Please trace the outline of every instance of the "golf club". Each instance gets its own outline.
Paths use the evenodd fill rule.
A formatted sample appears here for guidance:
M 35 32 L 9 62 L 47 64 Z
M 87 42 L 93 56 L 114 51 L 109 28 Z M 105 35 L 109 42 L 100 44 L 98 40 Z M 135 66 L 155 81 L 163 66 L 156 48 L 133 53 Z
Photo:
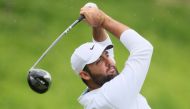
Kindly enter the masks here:
M 77 24 L 85 18 L 83 15 L 79 15 L 81 16 L 71 24 L 65 31 L 61 33 L 58 37 L 45 51 L 29 70 L 27 80 L 29 85 L 32 90 L 38 93 L 45 93 L 49 88 L 51 84 L 51 77 L 50 73 L 47 72 L 47 71 L 40 69 L 35 68 L 38 63 L 43 59 L 53 46 L 55 46 L 58 41 L 66 34 Z

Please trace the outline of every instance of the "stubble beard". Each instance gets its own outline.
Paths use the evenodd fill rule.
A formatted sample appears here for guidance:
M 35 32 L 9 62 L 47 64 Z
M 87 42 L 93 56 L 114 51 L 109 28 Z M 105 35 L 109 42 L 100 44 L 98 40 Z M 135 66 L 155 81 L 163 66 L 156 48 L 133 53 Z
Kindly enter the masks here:
M 103 76 L 101 75 L 95 75 L 91 73 L 90 75 L 92 79 L 95 83 L 101 87 L 102 86 L 107 82 L 108 82 L 114 78 L 118 75 L 119 75 L 119 73 L 116 67 L 115 69 L 115 73 L 112 75 Z

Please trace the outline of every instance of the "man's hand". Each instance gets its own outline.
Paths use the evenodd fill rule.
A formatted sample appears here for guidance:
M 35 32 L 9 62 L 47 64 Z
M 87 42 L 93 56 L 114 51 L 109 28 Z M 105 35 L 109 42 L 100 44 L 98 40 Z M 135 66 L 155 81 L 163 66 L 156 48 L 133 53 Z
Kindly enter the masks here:
M 105 15 L 106 17 L 105 13 L 104 13 L 99 9 L 98 8 L 95 4 L 91 3 L 92 4 L 89 3 L 87 4 L 83 7 L 81 8 L 80 13 L 80 14 L 85 16 L 85 19 L 87 22 L 89 24 L 93 27 L 98 27 L 102 26 L 103 23 L 105 19 Z
M 89 25 L 90 24 L 93 28 L 98 29 L 100 29 L 101 28 L 106 30 L 110 32 L 116 37 L 119 39 L 120 39 L 121 32 L 122 34 L 125 30 L 129 29 L 129 27 L 113 19 L 109 16 L 99 9 L 98 8 L 96 5 L 97 4 L 90 3 L 92 4 L 88 3 L 83 7 L 81 9 L 80 14 L 85 16 L 85 19 Z M 106 39 L 104 38 L 106 37 L 102 38 L 104 37 L 99 37 L 98 40 Z M 99 39 L 100 38 L 102 39 Z

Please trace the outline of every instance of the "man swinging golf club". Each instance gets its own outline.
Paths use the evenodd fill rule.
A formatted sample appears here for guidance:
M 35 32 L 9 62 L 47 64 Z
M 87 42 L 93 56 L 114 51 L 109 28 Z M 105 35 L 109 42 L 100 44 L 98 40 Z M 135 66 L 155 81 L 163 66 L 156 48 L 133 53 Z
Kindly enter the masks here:
M 145 99 L 140 93 L 142 86 L 149 68 L 150 60 L 151 62 L 151 57 L 153 52 L 153 48 L 151 44 L 145 39 L 135 31 L 127 26 L 115 20 L 106 14 L 95 5 L 96 4 L 90 3 L 92 4 L 88 4 L 81 8 L 80 14 L 85 16 L 85 21 L 92 27 L 93 31 L 93 42 L 88 42 L 78 47 L 74 52 L 71 57 L 71 64 L 73 69 L 76 73 L 81 78 L 88 88 L 84 92 L 79 98 L 79 102 L 83 105 L 85 109 L 150 109 L 150 107 Z M 126 61 L 123 69 L 119 74 L 115 65 L 112 42 L 106 32 L 106 31 L 110 32 L 117 38 L 118 38 L 130 53 L 130 55 Z

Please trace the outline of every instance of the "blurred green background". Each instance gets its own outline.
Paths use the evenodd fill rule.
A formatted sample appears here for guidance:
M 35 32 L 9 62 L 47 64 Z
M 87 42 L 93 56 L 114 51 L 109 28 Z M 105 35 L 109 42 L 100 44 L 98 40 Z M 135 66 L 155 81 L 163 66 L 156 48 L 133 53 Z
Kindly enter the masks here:
M 38 94 L 32 91 L 28 86 L 26 79 L 28 71 L 33 64 L 50 44 L 56 39 L 58 35 L 68 27 L 72 22 L 78 18 L 80 8 L 89 0 L 0 0 L 0 109 L 83 109 L 77 101 L 78 97 L 86 87 L 78 77 L 74 73 L 71 69 L 70 62 L 70 56 L 76 47 L 83 43 L 91 40 L 91 28 L 83 22 L 74 27 L 48 54 L 40 63 L 38 67 L 46 70 L 50 72 L 53 80 L 50 90 L 44 94 Z M 189 99 L 190 97 L 190 80 L 189 82 L 190 72 L 189 66 L 190 58 L 190 31 L 189 27 L 190 23 L 190 0 L 117 0 L 91 0 L 91 2 L 95 2 L 100 8 L 115 19 L 122 22 L 137 31 L 152 43 L 154 47 L 154 52 L 150 69 L 143 87 L 142 92 L 147 99 L 152 109 L 190 109 Z M 125 60 L 127 59 L 128 53 L 120 42 L 110 34 L 111 37 L 115 46 L 115 55 L 119 71 L 122 70 Z

